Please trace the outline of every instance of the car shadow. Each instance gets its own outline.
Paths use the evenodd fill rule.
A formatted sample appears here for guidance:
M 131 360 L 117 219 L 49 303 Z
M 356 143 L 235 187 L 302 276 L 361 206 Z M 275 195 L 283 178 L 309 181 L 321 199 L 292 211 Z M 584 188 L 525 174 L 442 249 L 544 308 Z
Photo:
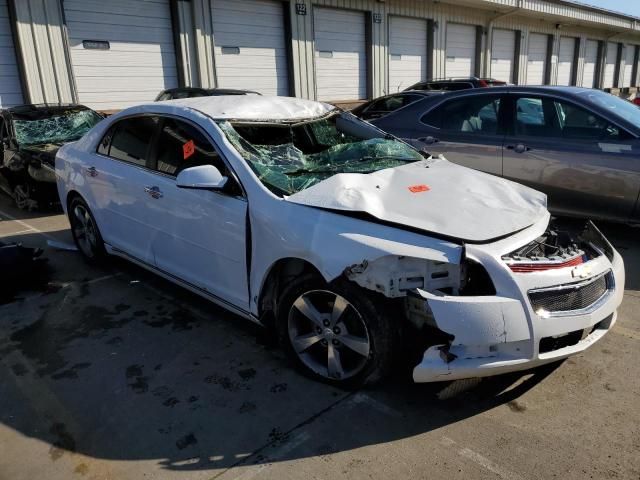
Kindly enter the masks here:
M 416 385 L 411 382 L 409 365 L 379 387 L 348 392 L 315 382 L 294 371 L 261 328 L 132 264 L 114 258 L 101 267 L 87 266 L 77 252 L 45 249 L 53 269 L 48 283 L 58 285 L 53 289 L 26 291 L 0 309 L 0 421 L 24 437 L 40 440 L 49 446 L 49 462 L 78 453 L 97 459 L 120 460 L 154 460 L 164 469 L 179 471 L 220 470 L 240 464 L 265 464 L 353 450 L 364 446 L 381 444 L 428 433 L 503 405 L 518 413 L 523 408 L 517 400 L 554 372 L 558 363 L 527 372 L 490 377 L 459 391 L 445 383 Z M 628 289 L 638 287 L 637 251 L 632 240 L 635 232 L 631 227 L 605 225 L 603 229 L 623 255 L 628 271 Z M 0 241 L 21 241 L 26 245 L 43 243 L 42 236 L 34 233 L 4 237 Z M 311 432 L 310 440 L 298 448 L 284 448 L 299 432 Z M 63 230 L 48 233 L 58 238 L 69 234 Z

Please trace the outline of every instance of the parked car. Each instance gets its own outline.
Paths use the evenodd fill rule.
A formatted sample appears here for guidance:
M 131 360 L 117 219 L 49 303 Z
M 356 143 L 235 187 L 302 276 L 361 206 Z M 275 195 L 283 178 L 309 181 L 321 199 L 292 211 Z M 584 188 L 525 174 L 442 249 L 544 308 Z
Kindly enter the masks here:
M 0 188 L 13 197 L 18 208 L 31 210 L 39 207 L 45 208 L 58 203 L 54 166 L 55 154 L 61 145 L 76 140 L 103 119 L 98 113 L 82 105 L 24 105 L 0 110 L 0 159 Z
M 434 79 L 426 81 L 422 81 L 412 85 L 405 89 L 405 91 L 412 90 L 424 90 L 451 91 L 464 90 L 474 88 L 481 88 L 507 85 L 507 82 L 490 78 L 466 77 L 454 78 Z
M 303 371 L 319 379 L 341 385 L 375 381 L 392 372 L 396 355 L 403 350 L 402 338 L 418 341 L 424 354 L 412 373 L 416 383 L 481 376 L 525 369 L 579 353 L 599 340 L 614 324 L 623 293 L 624 267 L 620 256 L 590 221 L 576 225 L 551 223 L 544 195 L 522 185 L 425 155 L 375 127 L 329 105 L 301 99 L 265 96 L 196 98 L 131 107 L 105 120 L 79 141 L 61 148 L 56 159 L 57 186 L 78 248 L 90 262 L 111 254 L 124 257 L 250 320 L 275 329 L 288 355 Z
M 230 89 L 219 88 L 207 89 L 195 87 L 179 87 L 164 90 L 159 93 L 155 100 L 156 101 L 160 101 L 198 97 L 209 96 L 234 95 L 261 95 L 257 92 L 248 90 Z
M 632 101 L 633 104 L 640 107 L 640 97 L 636 96 Z
M 422 90 L 410 90 L 388 95 L 371 100 L 362 104 L 351 110 L 352 113 L 363 120 L 370 120 L 379 118 L 405 106 L 431 95 L 437 95 L 445 92 L 441 92 Z
M 372 121 L 375 125 L 435 155 L 444 154 L 450 161 L 522 183 L 548 194 L 550 211 L 557 214 L 629 222 L 640 222 L 640 208 L 637 201 L 640 190 L 640 110 L 625 100 L 598 90 L 574 87 L 518 87 L 513 86 L 452 92 L 439 96 L 431 96 Z

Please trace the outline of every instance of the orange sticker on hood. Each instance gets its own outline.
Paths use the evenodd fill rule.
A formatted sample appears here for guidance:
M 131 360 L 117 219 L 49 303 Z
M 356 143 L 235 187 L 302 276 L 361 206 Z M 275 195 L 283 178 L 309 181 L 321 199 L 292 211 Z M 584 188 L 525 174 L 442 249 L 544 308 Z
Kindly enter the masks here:
M 183 144 L 183 159 L 185 160 L 195 153 L 195 145 L 193 140 L 190 140 Z
M 409 191 L 413 193 L 425 192 L 430 190 L 429 186 L 424 184 L 420 184 L 418 185 L 413 185 L 408 187 Z

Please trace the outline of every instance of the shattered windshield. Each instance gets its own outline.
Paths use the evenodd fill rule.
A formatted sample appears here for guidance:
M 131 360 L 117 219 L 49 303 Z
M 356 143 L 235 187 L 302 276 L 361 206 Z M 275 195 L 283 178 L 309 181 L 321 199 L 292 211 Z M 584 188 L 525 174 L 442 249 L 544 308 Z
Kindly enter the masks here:
M 77 140 L 102 119 L 97 113 L 92 110 L 87 109 L 85 110 L 64 110 L 43 118 L 13 118 L 13 125 L 18 145 L 25 146 L 52 143 L 63 143 Z
M 248 163 L 262 182 L 275 193 L 289 195 L 307 188 L 338 173 L 369 173 L 424 159 L 420 153 L 405 143 L 388 136 L 351 115 L 343 114 L 334 114 L 328 117 L 300 123 L 249 123 L 222 121 L 217 123 L 232 144 Z

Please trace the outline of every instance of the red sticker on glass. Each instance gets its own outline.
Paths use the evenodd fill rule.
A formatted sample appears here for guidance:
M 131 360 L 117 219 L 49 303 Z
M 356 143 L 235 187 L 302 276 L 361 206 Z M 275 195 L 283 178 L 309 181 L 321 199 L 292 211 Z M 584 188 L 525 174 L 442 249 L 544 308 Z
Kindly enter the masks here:
M 420 184 L 418 185 L 413 185 L 408 187 L 409 191 L 413 193 L 425 192 L 430 190 L 429 186 L 424 184 Z
M 186 159 L 185 160 L 195 153 L 195 145 L 193 140 L 189 140 L 189 141 L 183 144 L 183 159 Z

